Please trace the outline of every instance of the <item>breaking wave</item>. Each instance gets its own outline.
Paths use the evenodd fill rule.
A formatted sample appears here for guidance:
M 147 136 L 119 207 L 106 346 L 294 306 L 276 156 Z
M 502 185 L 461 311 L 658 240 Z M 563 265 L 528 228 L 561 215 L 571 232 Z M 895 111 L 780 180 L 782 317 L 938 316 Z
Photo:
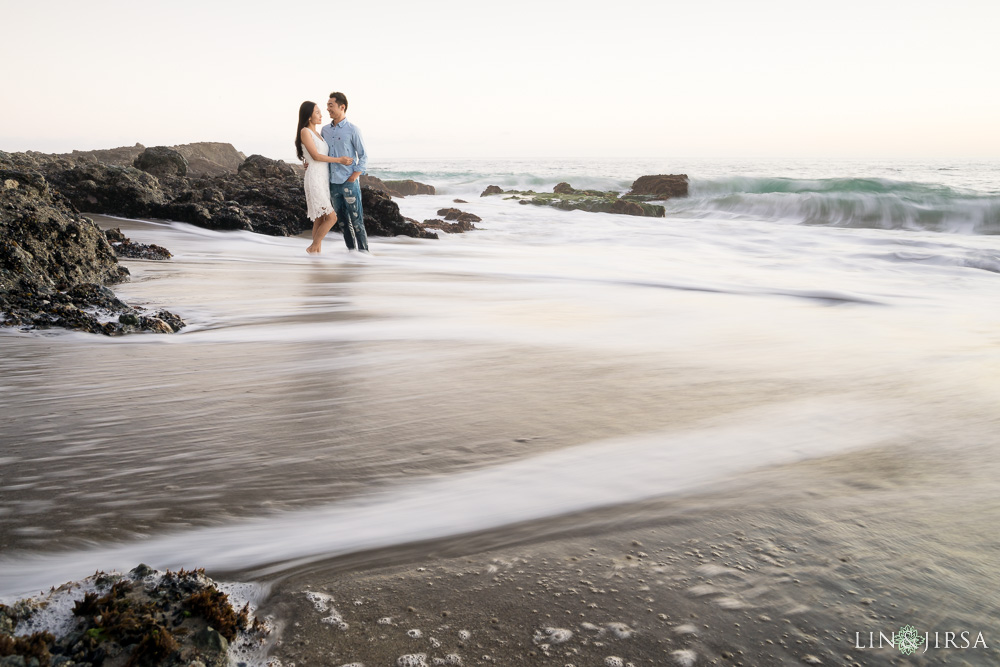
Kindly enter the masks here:
M 846 178 L 816 179 L 730 177 L 711 180 L 692 180 L 689 197 L 666 201 L 667 217 L 704 218 L 782 222 L 797 224 L 842 227 L 946 232 L 972 234 L 1000 234 L 1000 195 L 966 192 L 940 185 L 896 181 L 884 179 Z

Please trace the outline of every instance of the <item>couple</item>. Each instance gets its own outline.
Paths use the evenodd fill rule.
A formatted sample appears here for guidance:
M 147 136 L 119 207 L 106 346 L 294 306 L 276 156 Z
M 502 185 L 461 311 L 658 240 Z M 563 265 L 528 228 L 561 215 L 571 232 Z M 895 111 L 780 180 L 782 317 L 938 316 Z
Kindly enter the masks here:
M 367 237 L 363 219 L 362 200 L 359 179 L 365 169 L 367 157 L 359 130 L 346 119 L 347 99 L 343 93 L 332 92 L 327 107 L 332 122 L 322 127 L 321 134 L 316 129 L 322 121 L 322 114 L 317 103 L 306 101 L 300 107 L 297 134 L 295 140 L 297 156 L 305 165 L 304 187 L 308 217 L 313 221 L 312 242 L 306 251 L 311 254 L 320 254 L 322 240 L 339 219 L 344 221 L 342 225 L 345 242 L 349 250 L 357 250 L 368 253 Z

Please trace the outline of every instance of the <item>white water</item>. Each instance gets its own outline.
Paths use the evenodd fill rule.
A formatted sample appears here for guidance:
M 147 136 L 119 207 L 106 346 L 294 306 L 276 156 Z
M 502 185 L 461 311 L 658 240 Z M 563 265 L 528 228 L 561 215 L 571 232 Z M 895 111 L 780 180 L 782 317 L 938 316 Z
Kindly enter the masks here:
M 374 238 L 371 260 L 349 256 L 332 235 L 321 258 L 305 257 L 305 240 L 205 231 L 183 224 L 128 223 L 126 231 L 135 241 L 163 244 L 176 254 L 170 263 L 128 262 L 135 280 L 116 289 L 124 300 L 178 312 L 190 325 L 178 335 L 102 339 L 81 334 L 6 332 L 0 335 L 4 432 L 0 594 L 20 593 L 112 567 L 203 567 L 240 570 L 495 528 L 505 524 L 696 490 L 754 468 L 921 439 L 966 454 L 996 445 L 994 408 L 1000 398 L 1000 237 L 917 231 L 798 226 L 758 220 L 650 219 L 551 210 L 475 195 L 492 176 L 478 172 L 446 182 L 446 194 L 400 200 L 403 215 L 424 220 L 459 196 L 469 201 L 457 206 L 484 218 L 477 232 L 428 240 Z M 613 408 L 617 400 L 643 402 L 647 422 Z M 573 174 L 574 165 L 558 164 L 537 181 Z M 509 444 L 515 435 L 527 435 L 527 446 Z M 730 393 L 701 396 L 716 384 Z M 902 180 L 917 181 L 930 171 L 915 171 Z M 799 175 L 824 177 L 818 166 Z M 580 405 L 597 395 L 607 404 Z

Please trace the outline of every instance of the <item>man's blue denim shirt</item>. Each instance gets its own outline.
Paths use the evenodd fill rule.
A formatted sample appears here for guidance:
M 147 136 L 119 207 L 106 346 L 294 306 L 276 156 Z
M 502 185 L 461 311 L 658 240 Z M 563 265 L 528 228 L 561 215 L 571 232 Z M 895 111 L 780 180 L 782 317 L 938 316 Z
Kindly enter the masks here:
M 322 126 L 321 135 L 328 145 L 330 157 L 352 157 L 355 161 L 353 165 L 329 164 L 330 178 L 331 183 L 342 184 L 346 182 L 353 172 L 359 172 L 366 173 L 367 156 L 364 144 L 359 129 L 346 119 L 335 125 L 332 123 Z

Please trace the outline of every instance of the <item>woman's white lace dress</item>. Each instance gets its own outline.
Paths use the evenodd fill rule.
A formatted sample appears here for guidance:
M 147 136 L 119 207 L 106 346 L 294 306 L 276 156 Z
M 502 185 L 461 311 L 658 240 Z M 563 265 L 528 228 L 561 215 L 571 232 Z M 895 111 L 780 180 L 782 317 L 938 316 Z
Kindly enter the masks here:
M 303 154 L 308 167 L 305 172 L 304 181 L 304 186 L 307 208 L 307 215 L 311 221 L 334 212 L 331 200 L 330 192 L 329 163 L 315 161 L 304 147 Z M 322 155 L 328 154 L 328 146 L 321 136 L 311 131 L 317 152 Z

